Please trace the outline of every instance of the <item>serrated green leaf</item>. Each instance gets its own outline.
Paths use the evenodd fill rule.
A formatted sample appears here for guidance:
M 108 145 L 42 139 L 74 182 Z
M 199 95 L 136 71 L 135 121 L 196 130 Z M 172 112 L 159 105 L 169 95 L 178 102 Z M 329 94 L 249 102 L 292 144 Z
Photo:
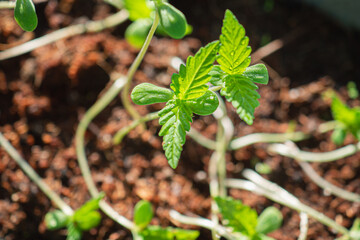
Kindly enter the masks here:
M 141 229 L 145 228 L 151 221 L 153 217 L 153 211 L 151 203 L 147 201 L 143 200 L 140 200 L 136 205 L 134 209 L 134 223 Z
M 142 105 L 146 105 L 150 104 L 166 102 L 173 98 L 174 94 L 174 92 L 169 89 L 164 88 L 148 83 L 144 83 L 137 85 L 133 90 L 131 94 L 131 98 L 135 104 Z
M 220 65 L 221 69 L 228 74 L 242 74 L 249 65 L 251 61 L 249 56 L 251 52 L 251 47 L 248 46 L 249 39 L 245 35 L 245 31 L 244 27 L 240 24 L 234 15 L 230 10 L 226 10 L 225 15 L 223 22 L 222 33 L 220 36 L 220 41 L 221 43 L 217 60 Z
M 161 228 L 160 226 L 148 226 L 144 231 L 140 232 L 140 236 L 141 236 L 143 240 L 191 240 L 195 240 L 199 236 L 199 232 L 197 231 L 191 230 L 187 230 L 176 228 L 169 227 L 165 228 Z
M 181 154 L 183 144 L 185 143 L 186 135 L 186 131 L 190 131 L 190 124 L 192 121 L 192 113 L 186 103 L 178 99 L 176 100 L 170 100 L 167 104 L 165 108 L 159 112 L 160 119 L 159 120 L 159 124 L 163 125 L 159 133 L 159 136 L 163 136 L 163 147 L 165 154 L 170 166 L 173 168 L 176 168 Z
M 239 232 L 245 235 L 250 237 L 254 236 L 256 232 L 255 230 L 257 223 L 257 215 L 256 211 L 245 205 L 243 205 L 241 201 L 233 199 L 229 197 L 226 198 L 216 197 L 215 200 L 218 206 L 223 219 L 223 224 L 227 226 L 232 228 L 234 232 Z
M 70 216 L 67 215 L 60 210 L 56 210 L 54 211 L 48 212 L 45 216 L 45 224 L 47 228 L 47 229 L 52 230 L 60 229 L 61 228 L 66 227 L 69 221 L 70 217 Z
M 283 218 L 281 213 L 277 208 L 273 207 L 268 207 L 259 216 L 256 228 L 256 232 L 259 233 L 266 234 L 276 230 L 277 229 L 281 226 Z
M 125 8 L 129 13 L 129 19 L 132 21 L 134 21 L 138 19 L 146 18 L 150 18 L 152 10 L 149 6 L 150 4 L 151 3 L 146 0 L 125 0 L 124 3 Z
M 81 240 L 82 235 L 82 231 L 77 227 L 75 226 L 73 222 L 70 222 L 67 227 L 68 231 L 67 237 L 66 240 Z
M 37 27 L 38 21 L 34 4 L 31 0 L 17 0 L 15 5 L 14 12 L 14 17 L 16 21 L 23 30 L 28 31 L 32 31 Z
M 205 94 L 198 98 L 187 101 L 186 103 L 192 111 L 194 113 L 199 115 L 203 115 L 203 116 L 212 114 L 217 108 L 219 104 L 218 98 L 216 94 L 213 92 L 209 90 L 207 90 Z
M 249 125 L 252 125 L 254 117 L 254 113 L 255 109 L 259 104 L 258 100 L 260 97 L 256 90 L 258 87 L 249 79 L 241 75 L 237 76 L 232 76 L 230 75 L 225 78 L 225 86 L 221 90 L 221 95 L 225 96 L 228 101 L 235 107 L 240 118 L 244 121 Z
M 341 124 L 359 140 L 360 140 L 360 108 L 351 108 L 345 105 L 338 97 L 334 96 L 332 101 L 331 108 L 332 113 L 335 120 L 339 122 Z
M 134 47 L 138 49 L 140 49 L 143 45 L 150 30 L 152 24 L 152 20 L 149 18 L 145 18 L 143 19 L 139 19 L 130 24 L 127 28 L 125 32 L 125 37 L 128 43 Z
M 256 83 L 263 84 L 268 84 L 269 78 L 268 72 L 266 66 L 263 64 L 257 64 L 246 68 L 242 75 L 246 77 Z
M 183 65 L 180 66 L 179 74 L 174 74 L 172 77 L 172 82 L 171 87 L 174 91 L 178 99 L 183 100 L 188 100 L 200 97 L 204 94 L 208 88 L 207 84 L 211 77 L 208 73 L 209 73 L 215 60 L 216 55 L 219 43 L 218 41 L 215 41 L 202 48 L 193 56 L 187 57 L 186 67 Z

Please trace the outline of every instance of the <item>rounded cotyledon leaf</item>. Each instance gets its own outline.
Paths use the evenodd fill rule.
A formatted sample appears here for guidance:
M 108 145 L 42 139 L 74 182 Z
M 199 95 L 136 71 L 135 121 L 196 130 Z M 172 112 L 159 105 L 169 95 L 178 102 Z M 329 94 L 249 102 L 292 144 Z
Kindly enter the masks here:
M 131 98 L 135 104 L 142 105 L 146 105 L 150 104 L 166 102 L 174 97 L 174 92 L 169 89 L 164 88 L 148 83 L 143 83 L 138 85 L 133 89 L 133 90 L 131 94 Z
M 169 3 L 161 2 L 157 7 L 158 13 L 160 17 L 160 23 L 163 28 L 164 31 L 171 37 L 175 39 L 179 39 L 183 38 L 186 34 L 188 25 L 185 17 L 183 13 L 179 10 L 170 4 Z
M 36 13 L 34 3 L 30 0 L 17 0 L 15 6 L 14 12 L 14 16 L 16 21 L 23 30 L 28 31 L 32 31 L 37 27 L 38 21 Z
M 209 115 L 214 112 L 217 108 L 219 104 L 219 102 L 217 96 L 213 91 L 207 90 L 204 95 L 198 98 L 187 101 L 189 105 L 191 110 L 196 114 L 201 115 Z

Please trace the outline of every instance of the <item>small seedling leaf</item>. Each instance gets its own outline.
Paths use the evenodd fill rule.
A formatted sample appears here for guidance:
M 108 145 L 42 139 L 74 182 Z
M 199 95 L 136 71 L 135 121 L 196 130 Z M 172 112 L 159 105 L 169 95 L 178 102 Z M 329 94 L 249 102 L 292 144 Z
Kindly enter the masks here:
M 350 235 L 351 239 L 358 240 L 360 240 L 360 218 L 356 218 L 353 224 L 353 225 L 350 230 Z
M 129 19 L 132 21 L 134 21 L 138 19 L 146 18 L 150 18 L 151 16 L 152 9 L 150 8 L 148 4 L 151 4 L 146 0 L 125 0 L 124 3 L 125 8 L 129 13 Z
M 209 73 L 215 60 L 216 55 L 219 43 L 218 41 L 214 41 L 202 48 L 193 56 L 187 57 L 186 67 L 182 64 L 180 68 L 179 74 L 174 74 L 172 78 L 172 82 L 171 87 L 174 91 L 178 99 L 184 100 L 188 100 L 201 97 L 205 93 L 208 88 L 207 83 L 210 81 L 211 77 Z
M 349 81 L 347 85 L 348 93 L 348 94 L 351 99 L 355 99 L 358 98 L 359 94 L 359 92 L 356 86 L 356 83 L 352 81 L 350 81 L 350 83 Z
M 45 222 L 47 229 L 52 230 L 54 230 L 66 227 L 69 221 L 70 216 L 67 215 L 60 210 L 54 210 L 56 211 L 48 212 L 45 216 Z
M 219 104 L 219 103 L 217 95 L 213 92 L 209 90 L 207 90 L 204 95 L 196 99 L 194 99 L 187 101 L 187 103 L 192 111 L 194 113 L 199 115 L 203 115 L 203 116 L 212 114 L 217 108 Z
M 224 78 L 228 75 L 223 71 L 222 71 L 220 66 L 218 65 L 214 65 L 209 73 L 210 77 L 211 75 L 210 83 L 214 85 L 215 86 L 223 86 L 224 82 Z
M 333 132 L 331 138 L 334 143 L 339 146 L 340 145 L 342 145 L 345 139 L 346 135 L 346 129 L 345 129 L 341 127 L 336 127 Z
M 145 228 L 151 221 L 153 217 L 153 211 L 151 203 L 147 201 L 143 200 L 140 200 L 136 205 L 134 209 L 134 223 L 141 229 Z
M 251 237 L 255 236 L 255 229 L 257 225 L 257 215 L 256 211 L 245 205 L 243 205 L 241 201 L 232 199 L 231 197 L 226 198 L 216 197 L 215 200 L 219 208 L 220 212 L 222 216 L 224 225 L 232 228 L 234 232 L 239 232 L 247 236 Z
M 223 22 L 222 33 L 220 36 L 220 40 L 221 44 L 219 51 L 219 55 L 217 58 L 217 60 L 220 65 L 222 70 L 228 74 L 242 74 L 249 65 L 251 60 L 249 56 L 251 52 L 251 49 L 248 45 L 249 39 L 245 35 L 245 30 L 243 26 L 239 23 L 235 16 L 230 10 L 226 10 L 225 15 Z
M 152 20 L 149 18 L 145 18 L 143 19 L 139 19 L 135 21 L 129 25 L 125 32 L 125 37 L 128 43 L 134 47 L 135 48 L 140 49 L 143 45 L 150 30 L 152 24 Z
M 85 231 L 89 230 L 99 225 L 99 224 L 101 220 L 101 214 L 97 211 L 91 211 L 84 215 L 77 215 L 75 219 L 74 217 L 74 222 L 75 222 L 77 227 L 82 230 Z
M 185 142 L 186 136 L 186 132 L 190 130 L 190 124 L 192 121 L 192 112 L 184 101 L 178 100 L 170 100 L 167 104 L 165 108 L 158 113 L 160 117 L 159 122 L 162 126 L 158 136 L 163 136 L 163 147 L 165 154 L 170 166 L 175 169 L 177 167 L 180 156 L 182 151 L 182 147 Z
M 37 27 L 38 21 L 34 4 L 33 4 L 32 0 L 17 0 L 15 6 L 14 12 L 14 16 L 16 21 L 23 30 L 28 31 L 33 31 Z
M 243 76 L 247 77 L 247 78 L 252 80 L 255 83 L 264 84 L 268 84 L 269 78 L 268 72 L 266 66 L 263 64 L 257 64 L 246 68 L 244 72 L 243 71 Z
M 144 240 L 195 240 L 199 236 L 199 232 L 197 231 L 191 230 L 187 230 L 176 228 L 166 227 L 168 228 L 162 228 L 159 226 L 148 226 L 145 230 L 140 233 L 140 235 L 143 239 Z
M 68 231 L 67 237 L 66 240 L 81 240 L 82 234 L 81 228 L 80 230 L 77 226 L 75 226 L 73 222 L 70 222 L 67 227 Z
M 186 19 L 183 13 L 179 10 L 170 4 L 165 2 L 161 2 L 157 7 L 157 9 L 160 19 L 160 23 L 163 30 L 171 37 L 175 39 L 180 39 L 184 37 L 186 35 L 188 26 Z
M 258 218 L 258 220 L 256 228 L 256 232 L 259 233 L 266 234 L 271 232 L 277 229 L 281 226 L 283 218 L 281 213 L 277 208 L 273 207 L 268 207 L 262 212 Z
M 166 102 L 173 98 L 174 94 L 174 92 L 169 89 L 164 88 L 148 83 L 144 83 L 137 85 L 133 90 L 131 94 L 131 98 L 135 104 L 142 105 L 146 105 L 150 104 Z
M 85 203 L 85 204 L 75 211 L 74 216 L 75 217 L 78 215 L 83 215 L 85 214 L 99 209 L 99 204 L 100 200 L 104 197 L 104 193 L 100 193 L 98 197 L 90 200 Z

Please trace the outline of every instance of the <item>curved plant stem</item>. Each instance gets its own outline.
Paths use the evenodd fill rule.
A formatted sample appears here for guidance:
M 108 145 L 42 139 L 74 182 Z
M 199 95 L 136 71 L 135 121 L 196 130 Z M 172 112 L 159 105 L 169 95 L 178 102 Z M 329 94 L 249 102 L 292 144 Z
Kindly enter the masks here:
M 360 203 L 360 195 L 342 189 L 332 184 L 321 177 L 320 177 L 308 163 L 304 162 L 298 162 L 301 167 L 308 177 L 316 184 L 320 187 L 334 195 L 347 200 Z
M 302 212 L 300 212 L 300 233 L 298 239 L 299 240 L 306 240 L 307 236 L 308 228 L 308 215 L 306 213 Z
M 139 125 L 148 121 L 150 121 L 159 118 L 158 112 L 153 112 L 155 113 L 150 113 L 145 116 L 138 119 L 134 121 L 129 125 L 121 129 L 117 132 L 113 138 L 113 143 L 116 144 L 120 144 L 122 140 L 128 133 Z
M 17 2 L 13 1 L 0 1 L 0 9 L 10 9 L 15 8 L 15 3 Z
M 196 129 L 192 128 L 191 128 L 189 132 L 186 134 L 189 136 L 199 144 L 202 146 L 207 148 L 211 150 L 215 150 L 216 148 L 216 142 L 204 136 L 199 132 Z
M 122 23 L 127 19 L 129 14 L 126 10 L 122 10 L 102 20 L 94 21 L 89 21 L 83 24 L 78 24 L 67 27 L 64 28 L 45 35 L 9 49 L 0 52 L 0 61 L 21 55 L 30 52 L 35 49 L 62 39 L 81 34 L 88 32 L 98 32 L 104 30 L 104 29 L 113 27 Z
M 186 224 L 198 226 L 211 230 L 215 229 L 216 233 L 230 240 L 234 240 L 239 239 L 239 236 L 235 236 L 224 227 L 221 225 L 216 225 L 211 221 L 207 219 L 198 217 L 196 218 L 183 215 L 178 212 L 174 210 L 170 210 L 170 217 L 174 220 L 181 223 Z M 247 239 L 247 237 L 243 235 L 241 236 L 242 238 L 240 239 Z
M 139 114 L 135 109 L 130 102 L 129 97 L 129 93 L 130 87 L 133 77 L 141 62 L 147 50 L 153 36 L 159 23 L 159 17 L 157 12 L 152 26 L 145 41 L 145 42 L 137 56 L 130 68 L 127 74 L 127 78 L 126 83 L 122 92 L 121 95 L 122 102 L 124 107 L 135 120 L 140 119 L 140 115 Z
M 306 205 L 302 203 L 294 196 L 279 186 L 263 178 L 259 175 L 253 171 L 248 169 L 243 171 L 243 176 L 251 181 L 242 180 L 238 179 L 227 179 L 226 183 L 228 187 L 235 188 L 244 189 L 266 197 L 274 201 L 289 207 L 299 212 L 303 212 L 307 214 L 316 220 L 329 227 L 334 229 L 340 233 L 349 236 L 349 230 L 338 224 L 336 222 L 325 215 Z
M 51 189 L 41 178 L 27 162 L 21 157 L 17 151 L 2 134 L 1 132 L 0 134 L 0 144 L 4 149 L 16 162 L 20 167 L 26 174 L 44 193 L 50 200 L 54 202 L 57 207 L 66 214 L 70 216 L 74 213 L 71 207 L 66 204 L 60 197 L 60 196 Z
M 309 138 L 309 135 L 302 132 L 294 132 L 292 133 L 256 133 L 237 138 L 231 141 L 229 145 L 229 150 L 234 150 L 250 145 L 257 143 L 271 143 L 284 142 L 289 140 L 294 141 L 300 141 Z
M 300 150 L 295 144 L 291 142 L 287 142 L 286 144 L 273 144 L 269 146 L 268 150 L 271 152 L 295 159 L 299 161 L 308 162 L 329 162 L 344 158 L 352 155 L 360 151 L 360 142 L 356 144 L 351 144 L 335 150 L 333 151 L 318 153 L 309 152 Z

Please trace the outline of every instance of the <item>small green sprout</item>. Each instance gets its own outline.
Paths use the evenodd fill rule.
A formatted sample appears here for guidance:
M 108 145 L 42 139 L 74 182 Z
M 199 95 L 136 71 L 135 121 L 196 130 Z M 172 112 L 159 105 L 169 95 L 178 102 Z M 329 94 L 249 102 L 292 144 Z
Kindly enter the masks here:
M 264 210 L 258 218 L 256 211 L 245 205 L 241 201 L 232 199 L 231 197 L 224 198 L 220 197 L 216 197 L 215 200 L 219 208 L 223 221 L 224 225 L 230 227 L 234 233 L 238 232 L 246 236 L 251 240 L 272 240 L 274 239 L 265 235 L 272 232 L 281 227 L 283 218 L 281 212 L 274 207 L 269 207 Z
M 37 27 L 38 21 L 34 4 L 33 4 L 32 0 L 16 0 L 16 2 L 14 12 L 14 17 L 16 21 L 23 30 L 28 31 L 33 31 Z

